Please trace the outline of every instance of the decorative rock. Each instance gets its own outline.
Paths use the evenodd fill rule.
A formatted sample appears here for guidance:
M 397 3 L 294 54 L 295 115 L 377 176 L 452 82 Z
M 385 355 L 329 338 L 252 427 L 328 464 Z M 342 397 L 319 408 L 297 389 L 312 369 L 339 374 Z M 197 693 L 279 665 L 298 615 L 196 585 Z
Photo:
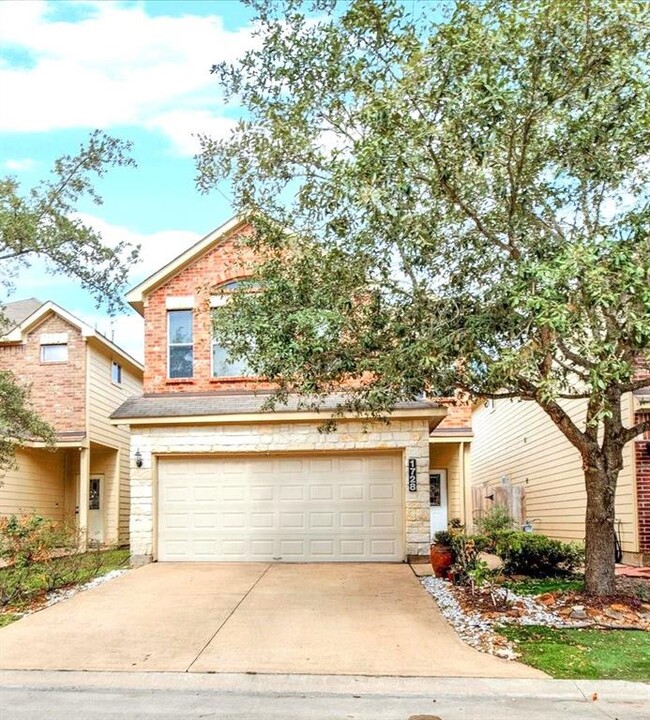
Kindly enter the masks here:
M 556 598 L 555 594 L 549 593 L 545 593 L 540 595 L 536 598 L 538 602 L 546 606 L 555 604 Z
M 573 619 L 582 620 L 589 618 L 583 606 L 573 606 L 569 617 Z

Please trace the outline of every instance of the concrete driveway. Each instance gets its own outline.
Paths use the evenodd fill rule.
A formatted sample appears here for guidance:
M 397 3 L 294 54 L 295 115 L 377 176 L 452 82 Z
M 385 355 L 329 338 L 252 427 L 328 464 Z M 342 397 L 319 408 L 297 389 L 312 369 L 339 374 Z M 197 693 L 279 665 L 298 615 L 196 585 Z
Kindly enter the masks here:
M 5 669 L 287 673 L 396 676 L 517 677 L 524 678 L 545 677 L 542 673 L 520 664 L 497 659 L 473 650 L 461 642 L 406 564 L 180 564 L 166 563 L 149 565 L 30 616 L 0 630 L 0 668 Z

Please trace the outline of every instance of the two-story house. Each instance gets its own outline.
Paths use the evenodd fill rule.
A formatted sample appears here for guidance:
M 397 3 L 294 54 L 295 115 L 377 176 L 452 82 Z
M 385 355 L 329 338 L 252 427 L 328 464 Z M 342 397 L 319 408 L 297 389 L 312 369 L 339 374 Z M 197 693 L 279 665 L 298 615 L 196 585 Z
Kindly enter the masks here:
M 249 273 L 254 257 L 238 240 L 250 229 L 244 219 L 234 217 L 130 291 L 126 299 L 145 318 L 145 360 L 144 393 L 125 402 L 112 416 L 114 423 L 131 427 L 131 548 L 135 561 L 166 560 L 399 561 L 428 554 L 432 527 L 447 527 L 447 516 L 465 516 L 464 480 L 470 434 L 464 409 L 450 411 L 446 427 L 441 424 L 448 412 L 444 404 L 424 400 L 400 403 L 391 414 L 389 424 L 352 417 L 339 417 L 335 433 L 322 432 L 322 426 L 341 400 L 332 395 L 315 411 L 302 409 L 295 396 L 271 412 L 263 408 L 270 387 L 246 374 L 245 369 L 231 362 L 212 330 L 212 314 L 227 301 L 229 289 Z
M 141 391 L 143 370 L 140 364 L 112 342 L 53 302 L 43 303 L 33 298 L 7 304 L 2 312 L 13 326 L 0 340 L 0 370 L 11 370 L 19 381 L 31 385 L 31 406 L 56 430 L 56 446 L 54 450 L 44 447 L 43 442 L 27 441 L 17 450 L 16 465 L 0 481 L 0 515 L 34 513 L 59 521 L 76 519 L 87 539 L 104 544 L 129 544 L 129 428 L 117 427 L 109 422 L 109 414 L 128 397 Z

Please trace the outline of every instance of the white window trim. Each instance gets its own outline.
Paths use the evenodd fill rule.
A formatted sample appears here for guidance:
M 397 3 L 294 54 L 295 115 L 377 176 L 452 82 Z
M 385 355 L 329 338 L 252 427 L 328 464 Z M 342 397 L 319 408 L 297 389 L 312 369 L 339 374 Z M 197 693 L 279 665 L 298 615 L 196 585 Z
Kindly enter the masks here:
M 190 311 L 192 320 L 191 326 L 192 334 L 192 341 L 189 343 L 171 343 L 170 340 L 170 310 L 167 311 L 167 335 L 166 339 L 167 349 L 167 380 L 190 380 L 194 378 L 194 356 L 193 315 L 192 308 L 183 307 L 181 308 L 174 308 L 171 312 L 178 311 Z M 178 377 L 172 377 L 170 373 L 171 367 L 171 349 L 172 345 L 175 347 L 192 347 L 192 374 L 188 376 Z

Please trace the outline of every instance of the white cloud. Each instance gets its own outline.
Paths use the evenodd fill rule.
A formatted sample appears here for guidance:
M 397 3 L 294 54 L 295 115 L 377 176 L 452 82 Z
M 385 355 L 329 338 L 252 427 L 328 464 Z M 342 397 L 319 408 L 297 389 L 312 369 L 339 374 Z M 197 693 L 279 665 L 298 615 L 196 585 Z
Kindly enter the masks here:
M 141 257 L 139 262 L 133 266 L 129 276 L 129 283 L 132 287 L 179 255 L 192 245 L 200 240 L 202 236 L 194 232 L 183 230 L 167 230 L 150 233 L 141 233 L 126 227 L 112 224 L 98 217 L 88 214 L 78 214 L 77 217 L 85 224 L 93 228 L 101 234 L 104 242 L 109 245 L 113 246 L 121 242 L 125 242 L 141 246 Z
M 32 169 L 36 164 L 34 160 L 29 158 L 25 158 L 23 159 L 8 159 L 3 163 L 3 167 L 8 170 L 17 172 L 26 171 Z
M 205 111 L 171 111 L 153 118 L 147 123 L 148 127 L 159 129 L 171 140 L 177 152 L 182 155 L 194 155 L 200 152 L 200 146 L 197 135 L 204 134 L 216 139 L 226 138 L 235 127 L 236 121 L 223 117 L 216 117 Z
M 143 6 L 119 2 L 77 3 L 90 11 L 88 17 L 77 21 L 53 21 L 48 16 L 48 2 L 0 1 L 0 45 L 30 59 L 28 64 L 0 63 L 0 85 L 3 89 L 3 111 L 0 117 L 0 131 L 37 132 L 68 128 L 104 128 L 132 125 L 158 129 L 169 137 L 179 151 L 193 153 L 196 146 L 190 134 L 212 128 L 221 133 L 230 123 L 219 114 L 223 108 L 217 81 L 208 71 L 213 63 L 237 58 L 254 43 L 249 26 L 236 31 L 226 30 L 219 16 L 148 17 Z

